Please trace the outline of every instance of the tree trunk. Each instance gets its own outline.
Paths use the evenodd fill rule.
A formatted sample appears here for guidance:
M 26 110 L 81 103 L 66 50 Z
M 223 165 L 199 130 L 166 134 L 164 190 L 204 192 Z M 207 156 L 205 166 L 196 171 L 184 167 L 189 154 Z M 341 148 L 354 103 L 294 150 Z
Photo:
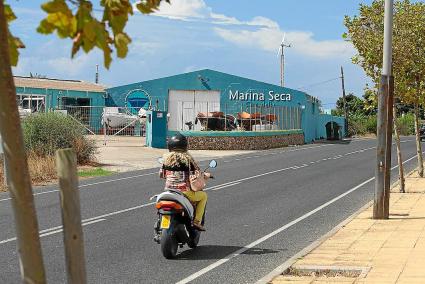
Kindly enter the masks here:
M 400 139 L 400 131 L 399 126 L 397 120 L 397 113 L 395 105 L 393 105 L 393 113 L 394 129 L 396 145 L 398 162 L 399 170 L 399 175 L 400 191 L 401 193 L 405 193 L 405 185 L 404 172 L 402 156 L 401 150 Z
M 19 115 L 17 105 L 16 94 L 9 57 L 7 25 L 4 10 L 4 1 L 0 1 L 0 113 L 0 133 L 3 139 L 4 151 L 8 168 L 8 186 L 10 193 L 14 214 L 17 243 L 22 279 L 23 283 L 45 283 L 45 275 L 40 243 L 38 225 L 35 209 L 33 195 L 24 146 Z
M 417 151 L 418 169 L 418 173 L 420 177 L 423 177 L 424 172 L 423 163 L 423 157 L 422 153 L 420 137 L 419 124 L 419 107 L 418 102 L 416 102 L 414 107 L 415 121 L 415 129 L 416 139 Z

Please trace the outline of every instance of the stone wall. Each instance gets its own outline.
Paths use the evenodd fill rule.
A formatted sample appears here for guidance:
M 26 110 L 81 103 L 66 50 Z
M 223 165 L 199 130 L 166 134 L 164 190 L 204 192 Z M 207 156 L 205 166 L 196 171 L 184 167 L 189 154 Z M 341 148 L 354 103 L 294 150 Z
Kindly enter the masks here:
M 218 137 L 210 136 L 191 136 L 187 137 L 189 142 L 189 149 L 192 150 L 260 150 L 284 147 L 290 145 L 300 145 L 304 144 L 304 134 L 287 134 L 285 135 L 261 136 L 236 136 L 232 137 L 228 136 L 222 136 Z

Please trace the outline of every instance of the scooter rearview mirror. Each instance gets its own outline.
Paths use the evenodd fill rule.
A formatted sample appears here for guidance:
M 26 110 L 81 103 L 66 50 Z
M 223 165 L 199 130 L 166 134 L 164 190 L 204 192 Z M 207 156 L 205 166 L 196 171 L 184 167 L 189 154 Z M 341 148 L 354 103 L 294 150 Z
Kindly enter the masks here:
M 211 160 L 209 164 L 209 168 L 216 168 L 217 166 L 217 161 L 215 160 Z

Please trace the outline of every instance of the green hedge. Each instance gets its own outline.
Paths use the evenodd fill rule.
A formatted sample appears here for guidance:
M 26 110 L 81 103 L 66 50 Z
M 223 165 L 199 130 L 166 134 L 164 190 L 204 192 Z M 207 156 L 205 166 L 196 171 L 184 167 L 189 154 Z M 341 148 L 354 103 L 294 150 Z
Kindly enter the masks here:
M 413 135 L 415 134 L 414 119 L 414 115 L 411 113 L 407 114 L 405 114 L 405 115 L 398 118 L 398 123 L 400 130 L 400 135 Z
M 355 135 L 376 134 L 377 130 L 377 116 L 375 115 L 370 116 L 358 115 L 354 115 L 349 117 L 348 124 L 349 135 L 351 136 Z M 400 128 L 400 135 L 412 135 L 415 133 L 414 128 L 414 114 L 408 113 L 398 118 L 398 124 Z
M 59 113 L 50 112 L 31 115 L 24 119 L 22 125 L 25 145 L 27 152 L 32 152 L 40 156 L 49 156 L 53 155 L 57 149 L 70 148 L 72 147 L 76 151 L 77 159 L 80 164 L 85 164 L 92 160 L 96 151 L 94 141 L 90 140 L 84 136 L 84 127 L 70 117 Z
M 355 135 L 376 134 L 376 130 L 377 124 L 376 116 L 365 116 L 361 115 L 359 116 L 353 116 L 349 117 L 348 122 L 348 127 L 349 135 L 351 136 Z

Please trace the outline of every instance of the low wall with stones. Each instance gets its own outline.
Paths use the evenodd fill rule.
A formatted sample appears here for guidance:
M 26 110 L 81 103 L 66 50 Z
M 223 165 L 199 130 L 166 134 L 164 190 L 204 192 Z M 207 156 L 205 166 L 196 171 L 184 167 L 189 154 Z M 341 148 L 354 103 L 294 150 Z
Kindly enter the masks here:
M 290 134 L 284 134 L 261 136 L 214 136 L 210 135 L 206 136 L 188 136 L 189 148 L 191 150 L 260 150 L 284 147 L 290 145 L 300 145 L 304 144 L 304 133 L 292 133 Z

